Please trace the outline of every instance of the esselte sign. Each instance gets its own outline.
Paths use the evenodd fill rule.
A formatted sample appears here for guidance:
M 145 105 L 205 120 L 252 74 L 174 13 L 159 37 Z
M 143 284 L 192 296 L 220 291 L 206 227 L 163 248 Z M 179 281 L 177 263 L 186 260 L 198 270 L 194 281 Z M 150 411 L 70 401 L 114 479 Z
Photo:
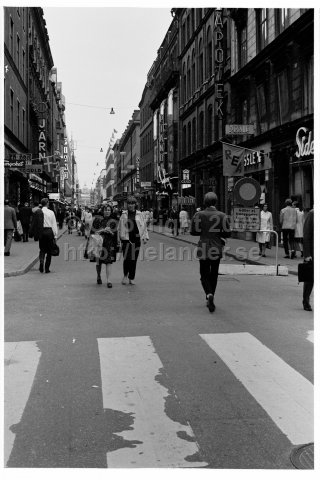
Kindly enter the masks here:
M 28 165 L 30 164 L 26 165 L 25 172 L 29 174 L 38 174 L 43 172 L 43 165 L 41 164 Z
M 258 231 L 260 228 L 260 208 L 252 208 L 234 207 L 232 211 L 232 218 L 231 225 L 233 230 L 238 231 Z
M 226 125 L 225 130 L 226 135 L 253 135 L 254 133 L 254 125 L 250 124 L 251 125 L 236 124 L 232 124 L 234 125 Z

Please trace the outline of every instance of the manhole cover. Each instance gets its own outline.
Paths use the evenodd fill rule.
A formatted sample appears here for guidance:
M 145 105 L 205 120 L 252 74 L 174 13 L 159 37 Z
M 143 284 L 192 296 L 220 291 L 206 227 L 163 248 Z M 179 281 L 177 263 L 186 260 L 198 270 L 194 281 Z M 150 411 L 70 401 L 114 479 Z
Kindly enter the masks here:
M 291 456 L 290 458 L 293 465 L 298 469 L 314 469 L 314 443 L 310 443 L 296 448 L 292 451 Z

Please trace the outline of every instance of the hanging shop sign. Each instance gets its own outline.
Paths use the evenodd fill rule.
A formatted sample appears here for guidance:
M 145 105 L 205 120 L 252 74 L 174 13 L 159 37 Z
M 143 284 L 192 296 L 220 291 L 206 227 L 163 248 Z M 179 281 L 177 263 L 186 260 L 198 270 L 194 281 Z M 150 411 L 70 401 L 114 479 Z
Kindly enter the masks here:
M 26 173 L 31 174 L 38 174 L 43 172 L 43 165 L 41 164 L 27 164 L 25 170 Z
M 64 139 L 63 155 L 65 168 L 67 168 L 68 162 L 68 141 L 66 136 Z
M 13 153 L 9 153 L 8 160 L 10 162 L 16 162 L 16 161 L 20 162 L 22 161 L 27 162 L 31 162 L 32 158 L 32 154 L 27 154 Z
M 301 127 L 297 130 L 296 135 L 296 142 L 298 149 L 295 153 L 295 156 L 298 158 L 308 157 L 314 155 L 314 148 L 313 131 L 308 129 L 305 127 Z
M 24 170 L 26 165 L 26 164 L 25 160 L 7 160 L 5 159 L 4 163 L 4 167 L 7 168 L 13 168 L 21 170 Z
M 151 182 L 149 182 L 145 181 L 147 182 L 140 182 L 140 184 L 142 188 L 151 187 Z
M 136 159 L 136 186 L 139 187 L 140 185 L 140 159 L 138 156 Z
M 269 170 L 272 166 L 269 153 L 262 149 L 260 150 L 255 150 L 247 149 L 244 147 L 240 147 L 235 145 L 223 143 L 223 175 L 226 176 L 245 176 L 243 175 L 263 170 Z
M 182 178 L 180 183 L 183 185 L 187 185 L 185 184 L 191 185 L 190 174 L 190 170 L 186 169 L 185 168 L 182 172 Z
M 226 125 L 225 128 L 225 134 L 228 135 L 253 135 L 255 130 L 255 128 L 253 124 L 246 125 L 238 124 L 233 124 L 231 125 Z
M 219 119 L 223 119 L 223 109 L 224 87 L 222 80 L 224 65 L 224 51 L 223 46 L 224 36 L 223 31 L 222 10 L 217 9 L 215 13 L 214 27 L 215 57 L 215 113 Z
M 232 230 L 239 231 L 258 231 L 260 228 L 260 209 L 258 208 L 238 207 L 234 207 L 232 210 L 231 226 Z

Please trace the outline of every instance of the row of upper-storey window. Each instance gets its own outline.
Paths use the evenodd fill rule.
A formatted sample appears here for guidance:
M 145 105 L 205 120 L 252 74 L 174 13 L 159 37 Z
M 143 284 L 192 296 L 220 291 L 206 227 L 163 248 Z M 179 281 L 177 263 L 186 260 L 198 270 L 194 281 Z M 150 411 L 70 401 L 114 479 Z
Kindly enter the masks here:
M 191 154 L 200 149 L 212 144 L 215 138 L 217 133 L 215 130 L 214 113 L 213 107 L 211 104 L 207 106 L 206 114 L 203 110 L 200 112 L 197 119 L 195 117 L 191 120 L 183 127 L 182 132 L 182 141 L 181 145 L 182 149 L 182 158 Z
M 26 69 L 27 63 L 26 54 L 26 50 L 23 46 L 23 42 L 19 33 L 21 29 L 15 28 L 15 23 L 11 14 L 8 19 L 9 23 L 9 43 L 8 48 L 12 58 L 22 78 L 23 82 L 26 82 Z M 21 8 L 16 9 L 22 12 L 18 16 L 18 20 L 22 25 L 23 32 L 25 32 L 25 8 L 19 7 Z
M 206 41 L 205 45 L 202 37 L 198 40 L 197 47 L 197 55 L 195 47 L 192 49 L 191 53 L 183 64 L 182 69 L 181 102 L 185 103 L 204 82 L 206 79 L 210 79 L 214 74 L 214 54 L 213 35 L 211 27 L 209 25 L 206 35 Z
M 311 54 L 298 67 L 295 65 L 287 66 L 261 81 L 256 86 L 251 88 L 247 94 L 235 93 L 234 100 L 236 105 L 235 112 L 235 121 L 239 123 L 247 124 L 257 120 L 257 127 L 258 133 L 262 133 L 270 127 L 270 124 L 279 125 L 286 123 L 297 117 L 314 114 L 314 58 Z
M 152 131 L 149 131 L 141 137 L 140 136 L 140 141 L 141 155 L 142 157 L 152 150 L 153 150 L 153 142 Z
M 208 9 L 209 8 L 192 8 L 187 10 L 187 13 L 185 17 L 182 21 L 181 32 L 181 49 L 183 49 L 188 42 L 192 37 L 193 33 L 197 28 L 200 24 L 202 19 L 205 15 Z
M 152 116 L 152 111 L 149 105 L 150 104 L 148 104 L 141 109 L 140 113 L 140 117 L 141 127 L 143 127 Z
M 4 87 L 5 103 L 4 107 L 5 115 L 5 124 L 18 139 L 24 144 L 26 140 L 26 108 L 22 107 L 19 99 L 16 95 L 13 89 L 9 85 L 9 95 L 7 94 L 6 87 L 6 78 L 4 81 Z M 9 105 L 6 104 L 9 99 Z M 7 111 L 7 105 L 9 108 Z
M 256 36 L 255 40 L 256 50 L 256 55 L 260 52 L 277 36 L 290 26 L 292 18 L 295 13 L 303 14 L 307 9 L 274 8 L 263 8 L 261 9 L 255 9 L 255 16 L 254 16 Z M 248 20 L 239 24 L 235 23 L 235 38 L 234 36 L 236 69 L 242 68 L 252 57 L 252 53 L 248 59 L 248 43 L 250 40 L 248 30 L 251 26 Z

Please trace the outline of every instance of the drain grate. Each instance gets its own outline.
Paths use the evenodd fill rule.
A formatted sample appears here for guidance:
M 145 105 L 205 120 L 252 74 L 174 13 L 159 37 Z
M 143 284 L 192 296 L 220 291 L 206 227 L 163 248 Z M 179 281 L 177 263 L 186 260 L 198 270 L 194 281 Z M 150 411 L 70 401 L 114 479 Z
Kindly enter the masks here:
M 294 466 L 298 469 L 314 469 L 314 443 L 310 443 L 296 448 L 292 451 L 290 458 L 291 461 Z

